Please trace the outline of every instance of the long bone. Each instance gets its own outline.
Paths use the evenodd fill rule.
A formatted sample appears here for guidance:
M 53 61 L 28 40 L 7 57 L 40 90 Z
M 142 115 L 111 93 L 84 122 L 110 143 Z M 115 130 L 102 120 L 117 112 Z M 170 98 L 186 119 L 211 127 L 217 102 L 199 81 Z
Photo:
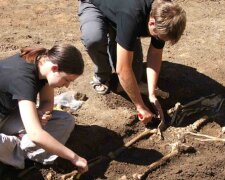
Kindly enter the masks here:
M 145 137 L 146 136 L 154 134 L 161 132 L 162 127 L 164 126 L 163 122 L 161 122 L 158 127 L 158 129 L 155 129 L 151 130 L 146 128 L 144 131 L 129 141 L 122 147 L 121 147 L 114 151 L 109 153 L 107 156 L 100 156 L 95 159 L 97 160 L 92 163 L 94 164 L 89 164 L 89 167 L 93 166 L 101 162 L 102 162 L 103 159 L 107 158 L 114 159 L 120 154 L 127 148 L 139 140 Z M 148 170 L 143 174 L 139 175 L 136 176 L 140 179 L 141 179 L 152 170 L 165 163 L 169 160 L 183 151 L 184 150 L 181 151 L 179 150 L 183 148 L 179 148 L 178 149 L 178 145 L 173 145 L 172 152 L 166 155 L 158 161 L 155 162 L 148 166 Z M 208 139 L 199 139 L 197 140 L 206 141 L 221 141 L 225 142 L 225 139 L 210 136 L 206 135 L 202 135 L 190 132 L 197 130 L 202 124 L 206 122 L 209 118 L 208 116 L 204 116 L 190 126 L 190 131 L 186 132 L 184 132 L 184 134 L 188 134 L 195 135 L 195 136 L 207 138 Z M 72 171 L 72 172 L 62 175 L 61 178 L 63 180 L 74 177 L 74 175 L 76 179 L 80 179 L 80 175 L 77 170 Z M 179 103 L 176 109 L 181 108 L 186 108 L 191 106 L 207 98 L 205 97 L 206 98 L 201 98 L 197 100 L 191 102 L 183 106 L 182 107 Z M 224 101 L 224 98 L 220 103 L 216 111 L 217 112 L 219 111 Z M 193 113 L 188 108 L 186 112 L 190 115 Z M 202 107 L 204 108 L 198 108 L 194 110 L 195 113 L 197 110 L 201 110 L 206 107 Z M 185 145 L 180 145 L 179 146 L 184 147 L 188 147 Z M 185 112 L 186 111 L 182 112 L 185 113 Z M 176 110 L 175 113 L 177 112 Z
M 151 129 L 145 128 L 145 130 L 126 143 L 125 145 L 112 152 L 111 152 L 107 155 L 112 159 L 114 159 L 127 148 L 136 142 L 145 137 L 149 135 L 152 135 L 157 133 L 159 131 L 156 129 Z
M 186 132 L 185 134 L 194 136 L 199 137 L 194 139 L 205 142 L 215 141 L 220 142 L 225 142 L 225 138 L 221 138 L 207 135 L 203 134 L 196 133 L 190 132 Z
M 129 141 L 123 146 L 112 152 L 108 153 L 108 155 L 106 156 L 99 156 L 95 158 L 90 161 L 89 162 L 89 168 L 90 168 L 103 161 L 106 159 L 114 159 L 120 154 L 127 148 L 131 146 L 133 144 L 143 138 L 149 135 L 155 134 L 157 133 L 157 129 L 152 129 L 145 128 L 145 130 L 133 138 Z M 61 175 L 61 179 L 64 180 L 70 178 L 75 177 L 75 179 L 79 179 L 81 175 L 77 170 L 75 170 L 69 173 Z
M 145 128 L 145 130 L 133 138 L 129 141 L 122 147 L 121 147 L 114 151 L 107 154 L 109 155 L 105 156 L 99 156 L 89 161 L 89 168 L 90 168 L 101 162 L 106 159 L 114 159 L 120 155 L 124 150 L 132 145 L 136 142 L 145 137 L 151 135 L 155 134 L 159 131 L 156 129 L 151 129 Z M 152 170 L 165 163 L 172 158 L 180 153 L 179 151 L 184 152 L 178 149 L 188 149 L 189 146 L 184 145 L 184 144 L 175 143 L 173 144 L 172 145 L 172 152 L 166 155 L 158 161 L 155 162 L 148 166 L 148 169 L 144 174 L 140 175 L 140 174 L 135 176 L 138 176 L 135 178 L 142 178 L 148 173 Z M 208 116 L 204 116 L 195 122 L 190 126 L 190 129 L 191 130 L 185 133 L 187 134 L 191 132 L 190 131 L 196 131 L 195 130 L 199 129 L 200 126 L 207 121 L 209 117 Z M 63 180 L 70 178 L 75 177 L 75 179 L 79 179 L 80 177 L 80 175 L 77 170 L 72 171 L 72 172 L 62 175 L 61 178 Z
M 135 174 L 132 176 L 136 179 L 145 179 L 146 177 L 151 171 L 164 164 L 168 161 L 172 159 L 174 157 L 182 153 L 190 151 L 194 147 L 187 146 L 179 141 L 173 144 L 172 143 L 172 148 L 171 152 L 163 157 L 159 160 L 149 165 L 144 173 L 140 174 Z M 183 138 L 186 135 L 192 135 L 198 137 L 197 140 L 204 141 L 216 141 L 225 142 L 225 139 L 206 135 L 202 134 L 192 133 L 197 130 L 212 117 L 207 116 L 203 116 L 203 117 L 199 119 L 192 124 L 188 126 L 184 132 L 182 133 L 181 133 Z M 217 107 L 215 111 L 215 112 L 219 112 L 224 101 L 224 99 L 222 99 L 222 100 Z M 194 104 L 203 100 L 201 99 L 202 100 L 195 101 Z M 189 106 L 193 105 L 193 103 L 191 103 L 187 106 L 191 105 Z M 200 139 L 200 138 L 204 138 L 205 139 Z M 178 106 L 176 107 L 179 107 L 179 103 Z
M 199 119 L 192 124 L 190 125 L 191 129 L 190 131 L 195 131 L 199 129 L 199 127 L 201 127 L 205 122 L 209 120 L 209 117 L 207 116 L 203 116 L 203 117 Z
M 151 171 L 160 166 L 164 164 L 176 156 L 182 153 L 189 152 L 194 150 L 194 148 L 185 144 L 178 142 L 171 144 L 171 152 L 164 156 L 162 158 L 155 162 L 149 165 L 146 169 L 144 173 L 140 174 L 134 174 L 133 176 L 134 178 L 139 180 L 141 179 L 145 179 L 145 178 Z

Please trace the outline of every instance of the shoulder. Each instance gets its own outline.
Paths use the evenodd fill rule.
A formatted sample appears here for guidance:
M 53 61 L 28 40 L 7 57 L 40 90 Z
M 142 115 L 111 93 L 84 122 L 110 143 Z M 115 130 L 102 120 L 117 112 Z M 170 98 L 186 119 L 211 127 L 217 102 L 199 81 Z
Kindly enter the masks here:
M 34 64 L 27 63 L 26 61 L 19 56 L 19 54 L 16 54 L 0 61 L 0 69 L 1 69 L 0 73 L 1 77 L 0 78 L 5 78 L 9 80 L 13 81 L 20 78 L 25 77 L 29 77 L 34 75 L 31 74 L 35 74 L 36 69 Z M 12 83 L 14 82 L 9 82 Z
M 12 64 L 13 67 L 14 64 L 15 63 L 20 59 L 22 58 L 18 55 L 20 54 L 16 54 L 14 55 L 13 55 L 3 59 L 0 61 L 1 65 L 6 64 Z
M 35 64 L 29 63 L 27 62 L 18 55 L 16 55 L 9 59 L 9 65 L 11 65 L 11 69 L 10 70 L 11 74 L 9 74 L 11 81 L 12 92 L 14 88 L 15 89 L 14 93 L 16 93 L 16 91 L 21 92 L 31 91 L 35 90 L 38 82 L 38 70 Z
M 4 67 L 15 69 L 22 68 L 31 67 L 29 68 L 34 67 L 34 64 L 28 63 L 22 58 L 20 57 L 19 53 L 18 53 L 14 55 L 6 58 L 0 61 L 3 67 L 4 64 L 6 66 Z

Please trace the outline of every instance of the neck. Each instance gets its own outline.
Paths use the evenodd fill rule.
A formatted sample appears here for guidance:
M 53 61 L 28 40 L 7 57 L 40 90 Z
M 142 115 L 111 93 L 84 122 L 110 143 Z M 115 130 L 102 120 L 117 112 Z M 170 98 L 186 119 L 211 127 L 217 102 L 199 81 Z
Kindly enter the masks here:
M 46 59 L 42 58 L 38 61 L 37 68 L 38 66 L 39 79 L 46 79 L 47 70 L 45 66 L 46 61 L 44 60 Z

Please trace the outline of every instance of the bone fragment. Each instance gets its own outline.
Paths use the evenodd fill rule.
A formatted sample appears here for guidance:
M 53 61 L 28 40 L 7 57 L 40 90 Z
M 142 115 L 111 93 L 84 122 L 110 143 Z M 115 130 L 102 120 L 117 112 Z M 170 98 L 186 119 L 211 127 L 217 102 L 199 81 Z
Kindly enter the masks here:
M 199 129 L 209 118 L 208 116 L 203 116 L 203 117 L 196 121 L 191 125 L 192 130 L 195 131 Z
M 221 128 L 223 129 L 221 130 L 224 135 L 225 133 L 225 126 Z
M 180 108 L 181 110 L 182 106 L 179 102 L 175 104 L 175 108 L 173 108 L 169 110 L 168 109 L 168 113 L 171 117 L 172 116 L 171 124 L 173 124 L 175 122 L 177 114 Z
M 117 180 L 128 180 L 126 176 L 127 175 L 123 175 L 122 177 Z
M 50 172 L 46 175 L 46 179 L 48 180 L 52 180 L 52 173 Z
M 61 176 L 61 180 L 65 180 L 72 177 L 72 178 L 75 177 L 75 179 L 79 179 L 81 174 L 76 170 L 75 170 L 71 172 L 63 175 Z
M 171 116 L 182 106 L 180 102 L 178 102 L 174 105 L 176 106 L 172 108 L 168 110 L 167 109 L 167 113 Z
M 134 173 L 136 174 L 133 174 L 132 178 L 133 176 L 133 179 L 137 180 L 141 179 L 142 174 Z

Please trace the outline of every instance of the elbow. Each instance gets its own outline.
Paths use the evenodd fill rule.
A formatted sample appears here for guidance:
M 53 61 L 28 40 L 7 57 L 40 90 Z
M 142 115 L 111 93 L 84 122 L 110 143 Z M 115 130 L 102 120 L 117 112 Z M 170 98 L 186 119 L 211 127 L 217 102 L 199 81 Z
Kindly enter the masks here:
M 121 69 L 118 69 L 117 67 L 116 71 L 116 75 L 117 73 L 118 77 L 121 76 Z
M 116 69 L 116 73 L 117 73 L 119 79 L 122 80 L 126 80 L 126 79 L 129 75 L 133 73 L 132 67 L 120 67 Z
M 124 71 L 122 69 L 118 69 L 117 68 L 116 73 L 120 81 L 124 79 Z
M 117 62 L 116 71 L 116 72 L 119 77 L 122 73 L 123 71 L 123 66 L 121 65 Z

